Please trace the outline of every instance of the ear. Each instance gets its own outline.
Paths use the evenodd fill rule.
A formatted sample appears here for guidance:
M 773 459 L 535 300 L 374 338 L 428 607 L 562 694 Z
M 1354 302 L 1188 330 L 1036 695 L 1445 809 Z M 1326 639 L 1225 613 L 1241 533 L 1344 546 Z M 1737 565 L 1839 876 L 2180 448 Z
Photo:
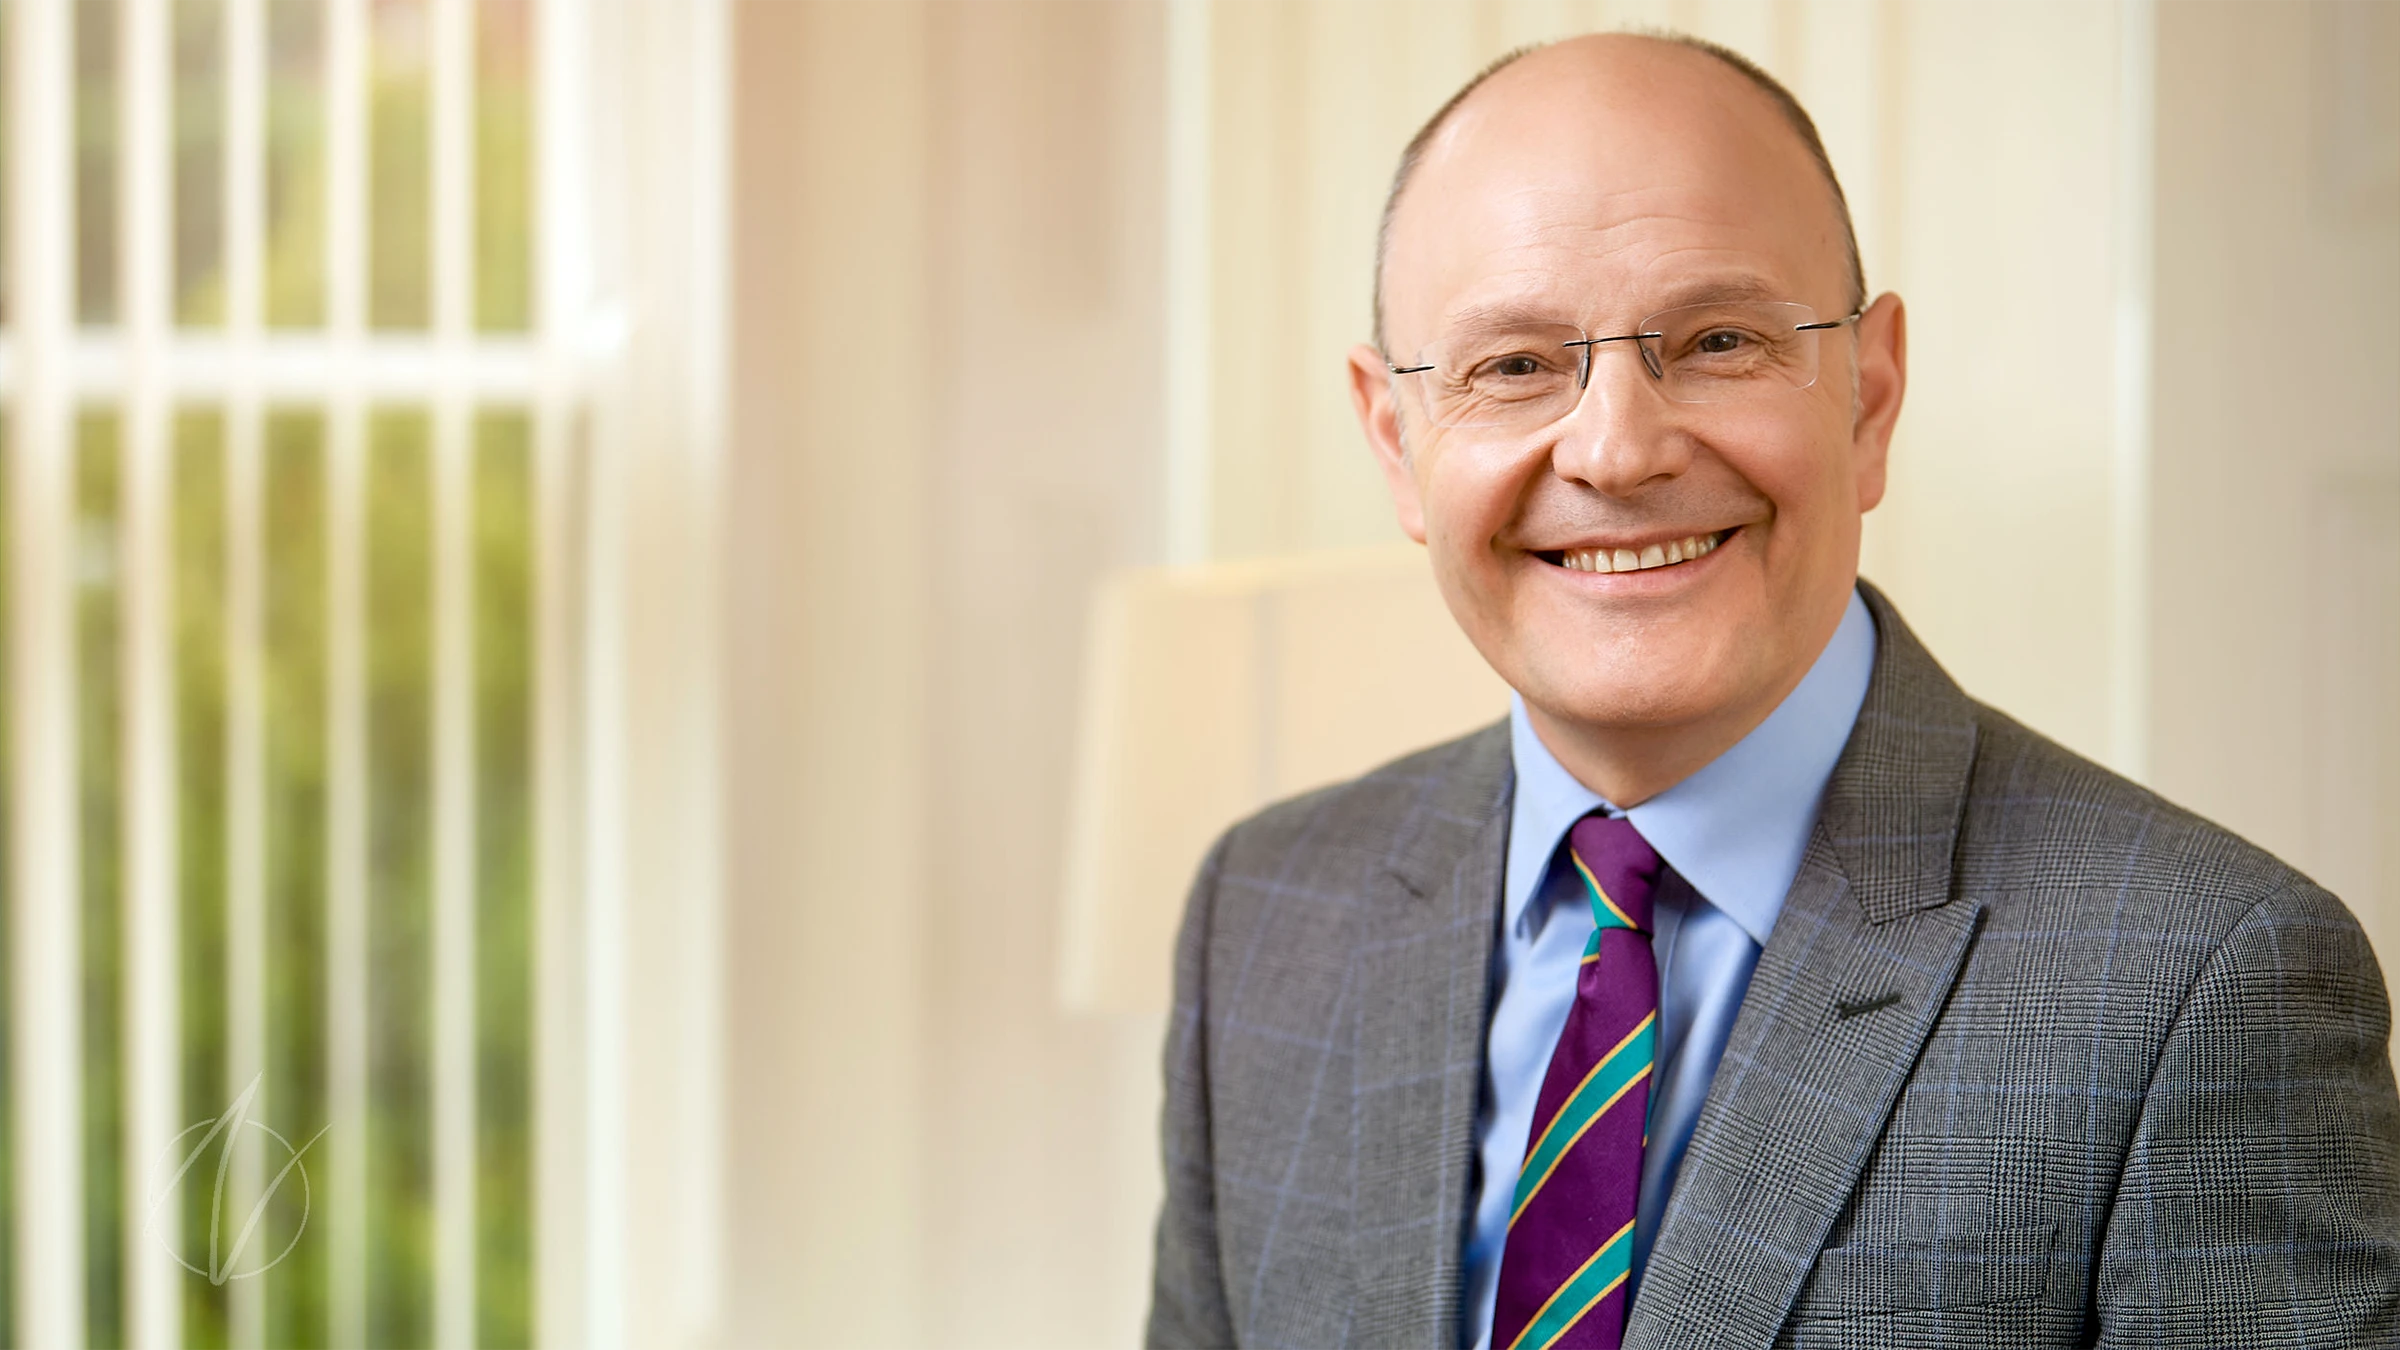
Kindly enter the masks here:
M 1904 398 L 1907 363 L 1905 305 L 1896 294 L 1888 292 L 1875 299 L 1855 326 L 1859 378 L 1853 436 L 1858 509 L 1863 513 L 1878 505 L 1885 492 L 1889 445 Z
M 1385 480 L 1403 533 L 1419 544 L 1425 543 L 1424 515 L 1413 463 L 1401 440 L 1391 375 L 1382 352 L 1370 345 L 1361 344 L 1350 350 L 1348 365 L 1351 400 L 1370 449 Z

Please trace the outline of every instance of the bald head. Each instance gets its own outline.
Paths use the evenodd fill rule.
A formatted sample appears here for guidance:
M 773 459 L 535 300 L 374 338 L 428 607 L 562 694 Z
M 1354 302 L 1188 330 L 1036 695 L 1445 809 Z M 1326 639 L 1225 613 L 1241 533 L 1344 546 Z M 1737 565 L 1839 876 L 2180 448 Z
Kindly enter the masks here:
M 1374 335 L 1379 348 L 1386 344 L 1386 284 L 1395 231 L 1422 164 L 1438 152 L 1461 153 L 1453 128 L 1464 110 L 1477 121 L 1489 120 L 1480 105 L 1500 101 L 1549 108 L 1563 119 L 1572 108 L 1605 113 L 1611 94 L 1661 97 L 1699 117 L 1761 119 L 1776 129 L 1821 182 L 1830 216 L 1838 222 L 1839 243 L 1847 275 L 1846 307 L 1855 309 L 1865 301 L 1863 269 L 1845 196 L 1811 117 L 1784 85 L 1739 53 L 1688 35 L 1664 32 L 1596 34 L 1509 52 L 1476 74 L 1440 107 L 1404 148 L 1382 214 L 1377 237 L 1374 296 Z

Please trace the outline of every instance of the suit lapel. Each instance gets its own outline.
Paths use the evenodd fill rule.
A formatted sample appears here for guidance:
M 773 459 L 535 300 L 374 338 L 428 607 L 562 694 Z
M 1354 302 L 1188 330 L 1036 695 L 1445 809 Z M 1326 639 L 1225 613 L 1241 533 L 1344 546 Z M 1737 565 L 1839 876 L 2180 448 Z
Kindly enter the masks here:
M 1861 583 L 1880 635 L 1875 671 L 1860 718 L 1831 780 L 1802 866 L 1761 957 L 1701 1113 L 1627 1325 L 1626 1347 L 1765 1346 L 1773 1341 L 1828 1232 L 1843 1208 L 1962 966 L 1982 916 L 1979 903 L 1952 895 L 1952 856 L 1975 748 L 1974 708 L 1916 641 L 1881 594 Z
M 1353 987 L 1360 991 L 1353 1099 L 1355 1299 L 1352 1343 L 1382 1347 L 1456 1345 L 1462 1261 L 1489 1000 L 1489 963 L 1499 907 L 1511 792 L 1506 725 L 1470 741 L 1465 764 L 1434 782 L 1405 835 L 1408 841 L 1363 904 Z

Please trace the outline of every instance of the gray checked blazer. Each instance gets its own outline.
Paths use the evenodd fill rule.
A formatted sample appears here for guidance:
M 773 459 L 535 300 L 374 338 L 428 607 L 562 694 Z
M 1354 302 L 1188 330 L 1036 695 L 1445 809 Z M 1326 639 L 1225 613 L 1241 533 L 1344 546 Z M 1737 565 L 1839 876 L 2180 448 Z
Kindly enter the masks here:
M 2337 899 L 2265 853 L 1966 698 L 1873 589 L 1862 587 L 1881 634 L 1870 690 L 1716 1073 L 1626 1325 L 1626 1347 L 2400 1347 L 2400 1135 L 2385 986 L 2361 929 Z M 1474 1146 L 1513 777 L 1503 725 L 1268 809 L 1222 837 L 1196 879 L 1177 949 L 1163 1128 L 1166 1180 L 1147 1339 L 1157 1346 L 1446 1347 L 1459 1342 L 1462 1257 L 1477 1176 Z

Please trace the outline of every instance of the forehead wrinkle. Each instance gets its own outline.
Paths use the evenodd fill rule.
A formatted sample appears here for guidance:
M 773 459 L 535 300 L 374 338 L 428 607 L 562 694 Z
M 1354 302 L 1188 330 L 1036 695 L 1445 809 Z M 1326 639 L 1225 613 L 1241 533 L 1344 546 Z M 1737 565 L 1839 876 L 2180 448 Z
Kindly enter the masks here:
M 1602 223 L 1588 220 L 1553 220 L 1485 231 L 1484 242 L 1455 241 L 1459 251 L 1447 272 L 1471 278 L 1449 304 L 1475 304 L 1483 294 L 1532 294 L 1568 290 L 1587 295 L 1596 279 L 1605 283 L 1614 275 L 1639 276 L 1651 270 L 1656 260 L 1642 254 L 1650 243 L 1642 229 L 1656 221 L 1681 219 L 1644 214 Z
M 1670 244 L 1635 257 L 1626 256 L 1649 239 L 1608 239 L 1620 229 L 1647 223 L 1655 217 L 1639 217 L 1605 228 L 1561 222 L 1540 232 L 1548 238 L 1511 241 L 1484 247 L 1460 269 L 1478 275 L 1444 305 L 1438 320 L 1444 329 L 1470 323 L 1522 319 L 1572 323 L 1587 330 L 1683 304 L 1714 300 L 1806 300 L 1785 275 L 1788 261 L 1762 251 L 1713 243 Z
M 1758 260 L 1750 270 L 1780 273 L 1791 270 L 1790 239 L 1762 227 L 1758 214 L 1741 201 L 1727 200 L 1710 175 L 1684 181 L 1611 187 L 1595 184 L 1530 183 L 1488 188 L 1470 179 L 1455 190 L 1477 207 L 1467 213 L 1410 221 L 1393 256 L 1392 283 L 1413 290 L 1410 280 L 1446 287 L 1443 274 L 1468 279 L 1468 297 L 1488 289 L 1509 290 L 1508 277 L 1528 273 L 1550 279 L 1616 269 L 1647 275 L 1678 254 L 1693 250 L 1741 253 Z M 1625 255 L 1636 248 L 1653 252 L 1626 265 Z M 1714 236 L 1707 244 L 1676 239 L 1676 235 Z

